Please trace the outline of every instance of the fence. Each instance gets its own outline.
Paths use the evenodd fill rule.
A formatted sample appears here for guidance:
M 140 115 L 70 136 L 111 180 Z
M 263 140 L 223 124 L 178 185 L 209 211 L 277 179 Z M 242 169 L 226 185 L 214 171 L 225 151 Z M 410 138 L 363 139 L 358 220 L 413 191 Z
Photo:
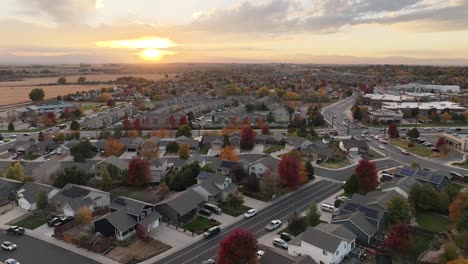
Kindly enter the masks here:
M 71 229 L 79 225 L 81 223 L 77 222 L 79 221 L 73 220 L 69 222 L 57 227 L 54 227 L 54 237 L 61 240 L 64 240 L 64 234 L 66 231 Z
M 110 213 L 110 211 L 109 207 L 105 207 L 97 209 L 92 212 L 92 217 L 94 218 L 105 215 Z

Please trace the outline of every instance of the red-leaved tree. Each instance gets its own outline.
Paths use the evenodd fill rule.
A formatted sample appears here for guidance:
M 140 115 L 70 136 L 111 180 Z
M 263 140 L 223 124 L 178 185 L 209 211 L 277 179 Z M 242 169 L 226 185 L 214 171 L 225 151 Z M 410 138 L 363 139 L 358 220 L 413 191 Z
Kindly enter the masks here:
M 270 134 L 269 126 L 267 125 L 263 125 L 262 130 L 261 128 L 261 133 L 266 135 Z
M 115 101 L 112 99 L 107 100 L 107 103 L 106 103 L 108 107 L 112 107 L 116 105 Z
M 456 198 L 451 204 L 449 210 L 449 217 L 452 222 L 457 223 L 458 223 L 465 211 L 468 207 L 468 191 L 464 191 L 459 193 Z
M 177 127 L 177 122 L 174 116 L 170 115 L 168 119 L 168 122 L 171 129 L 173 129 Z
M 441 146 L 445 144 L 445 139 L 442 137 L 438 138 L 438 139 L 435 145 L 436 148 L 440 148 Z
M 258 250 L 258 244 L 256 239 L 250 230 L 236 229 L 221 241 L 217 256 L 217 264 L 237 264 L 239 263 L 254 264 L 258 262 L 258 258 L 256 253 Z
M 253 129 L 249 126 L 245 126 L 241 129 L 240 148 L 243 150 L 250 150 L 254 147 L 255 141 L 255 133 Z
M 140 130 L 142 128 L 142 124 L 141 119 L 142 118 L 138 117 L 134 120 L 134 122 L 133 126 L 135 130 Z
M 375 190 L 378 185 L 378 179 L 376 165 L 375 163 L 367 160 L 360 160 L 354 172 L 358 180 L 358 189 L 361 194 L 365 194 L 371 191 Z
M 148 233 L 146 228 L 140 224 L 138 224 L 136 230 L 137 237 L 148 244 L 149 240 L 150 237 Z
M 397 224 L 392 226 L 391 226 L 389 230 L 388 236 L 384 241 L 384 243 L 385 247 L 398 252 L 403 253 L 407 252 L 412 246 L 412 236 L 411 231 L 408 225 L 406 224 Z
M 300 184 L 299 169 L 299 164 L 298 160 L 294 157 L 290 155 L 286 154 L 281 159 L 278 170 L 279 170 L 280 182 L 281 186 L 284 187 L 288 187 L 292 188 L 296 187 Z
M 140 158 L 133 158 L 130 162 L 128 166 L 128 183 L 135 186 L 142 186 L 149 182 L 151 175 L 149 162 Z
M 179 119 L 179 126 L 188 125 L 188 120 L 186 115 L 181 115 Z
M 388 133 L 391 139 L 392 138 L 398 138 L 399 136 L 399 132 L 395 123 L 393 121 L 388 127 Z
M 124 130 L 128 130 L 131 129 L 131 121 L 126 117 L 125 117 L 122 122 L 123 128 Z

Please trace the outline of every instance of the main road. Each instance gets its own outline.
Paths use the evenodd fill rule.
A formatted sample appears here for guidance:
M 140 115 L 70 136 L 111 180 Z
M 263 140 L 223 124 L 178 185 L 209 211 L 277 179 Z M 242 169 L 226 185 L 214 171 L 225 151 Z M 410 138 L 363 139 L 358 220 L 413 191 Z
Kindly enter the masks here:
M 341 190 L 340 184 L 325 180 L 321 180 L 295 192 L 291 193 L 267 207 L 257 213 L 257 215 L 250 219 L 243 219 L 229 226 L 222 229 L 220 234 L 210 239 L 202 239 L 156 262 L 163 264 L 198 264 L 210 258 L 214 259 L 217 253 L 220 241 L 227 235 L 237 228 L 248 229 L 258 238 L 269 232 L 264 228 L 271 220 L 278 219 L 285 223 L 290 214 L 295 211 L 300 212 L 305 211 L 311 202 L 318 202 Z M 272 232 L 279 232 L 277 230 Z

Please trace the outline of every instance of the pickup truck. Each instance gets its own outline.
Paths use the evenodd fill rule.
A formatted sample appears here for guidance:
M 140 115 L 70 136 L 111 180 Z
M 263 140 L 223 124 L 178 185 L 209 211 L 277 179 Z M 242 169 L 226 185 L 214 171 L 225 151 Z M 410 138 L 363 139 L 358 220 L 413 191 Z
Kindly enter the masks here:
M 15 235 L 20 236 L 18 235 L 23 235 L 25 233 L 25 229 L 21 227 L 15 226 L 13 226 L 6 229 L 6 233 Z

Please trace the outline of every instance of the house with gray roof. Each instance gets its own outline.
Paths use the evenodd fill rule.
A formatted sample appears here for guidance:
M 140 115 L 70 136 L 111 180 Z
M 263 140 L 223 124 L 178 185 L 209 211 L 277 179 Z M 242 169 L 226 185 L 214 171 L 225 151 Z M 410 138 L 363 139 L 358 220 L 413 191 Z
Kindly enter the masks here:
M 235 185 L 229 177 L 219 174 L 201 171 L 196 178 L 197 180 L 197 184 L 189 188 L 196 192 L 203 197 L 204 201 L 209 202 L 215 202 L 221 199 L 225 199 L 229 193 L 231 193 L 237 190 L 237 185 Z
M 313 260 L 310 256 L 306 255 L 302 256 L 294 256 L 286 254 L 283 254 L 278 251 L 274 250 L 273 248 L 262 245 L 259 245 L 259 249 L 264 252 L 263 256 L 259 257 L 259 264 L 273 264 L 271 263 L 278 264 L 317 264 L 317 262 Z
M 446 187 L 450 182 L 449 176 L 438 173 L 436 173 L 425 170 L 418 168 L 414 168 L 406 166 L 398 169 L 393 175 L 399 178 L 407 177 L 411 177 L 423 184 L 427 183 L 432 185 L 435 189 L 439 191 Z
M 48 200 L 52 198 L 56 194 L 57 194 L 60 189 L 52 187 L 52 186 L 44 184 L 33 182 L 26 182 L 23 186 L 16 191 L 19 206 L 23 209 L 30 211 L 34 211 L 37 207 L 37 203 L 38 193 L 42 190 L 46 192 Z
M 248 173 L 249 175 L 254 174 L 259 178 L 261 178 L 266 175 L 269 174 L 274 175 L 272 176 L 278 177 L 279 175 L 279 164 L 280 160 L 274 157 L 270 156 L 266 156 L 248 165 Z
M 406 198 L 408 198 L 411 189 L 413 185 L 420 185 L 422 184 L 415 179 L 416 178 L 410 177 L 405 177 L 401 178 L 393 177 L 392 179 L 386 182 L 381 183 L 380 188 L 381 191 L 384 192 L 394 191 Z
M 288 253 L 293 256 L 304 255 L 308 255 L 315 261 L 318 263 L 331 264 L 340 263 L 355 246 L 357 236 L 343 225 L 337 224 L 330 224 L 322 223 L 315 227 L 309 227 L 301 234 L 289 242 Z
M 110 202 L 110 193 L 106 192 L 96 189 L 90 187 L 72 184 L 67 184 L 55 195 L 50 199 L 51 204 L 59 211 L 68 216 L 73 216 L 80 211 L 83 206 L 86 207 L 92 211 L 96 209 L 109 206 Z
M 42 163 L 37 167 L 32 170 L 32 174 L 31 175 L 35 180 L 36 182 L 45 183 L 51 183 L 51 176 L 56 175 L 56 174 L 61 168 L 61 162 L 55 159 L 53 160 L 46 161 Z
M 157 158 L 150 161 L 150 170 L 151 176 L 150 183 L 160 183 L 163 178 L 167 175 L 169 168 L 168 160 L 166 159 Z
M 182 192 L 178 192 L 171 195 L 171 196 L 156 204 L 156 210 L 168 221 L 178 225 L 188 221 L 195 215 L 200 207 L 204 204 L 204 200 L 202 196 L 192 189 L 187 190 Z
M 118 196 L 109 206 L 111 211 L 110 214 L 104 216 L 94 222 L 95 231 L 107 236 L 116 236 L 117 240 L 124 240 L 136 234 L 138 226 L 145 228 L 147 232 L 151 232 L 159 226 L 161 217 L 162 217 L 155 209 L 155 205 L 130 198 Z
M 306 138 L 304 137 L 292 136 L 290 136 L 286 138 L 286 144 L 285 148 L 288 150 L 302 150 L 306 148 L 308 146 L 312 144 L 312 142 Z
M 359 140 L 352 138 L 350 139 L 344 139 L 339 142 L 339 148 L 348 155 L 351 156 L 356 156 L 364 154 L 368 152 L 369 148 L 368 143 L 364 140 Z
M 121 171 L 122 171 L 128 168 L 128 166 L 129 162 L 127 160 L 123 160 L 115 156 L 110 156 L 98 162 L 92 166 L 90 172 L 94 173 L 95 177 L 100 177 L 101 170 L 106 167 L 106 170 L 109 165 L 112 165 L 116 167 Z
M 16 192 L 22 185 L 23 184 L 19 181 L 13 180 L 5 178 L 0 178 L 0 206 L 1 206 L 15 200 L 16 196 Z

